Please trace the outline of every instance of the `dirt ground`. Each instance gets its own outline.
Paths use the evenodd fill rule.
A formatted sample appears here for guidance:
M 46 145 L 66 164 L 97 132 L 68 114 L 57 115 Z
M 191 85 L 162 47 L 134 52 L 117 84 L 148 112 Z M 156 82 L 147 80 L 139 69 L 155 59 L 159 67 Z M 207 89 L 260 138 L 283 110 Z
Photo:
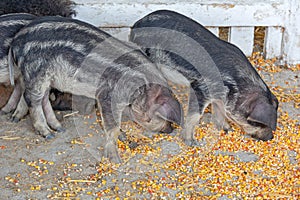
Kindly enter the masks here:
M 277 135 L 274 142 L 258 142 L 244 135 L 239 130 L 233 131 L 226 135 L 221 133 L 213 146 L 208 147 L 209 139 L 201 146 L 195 147 L 188 147 L 183 144 L 176 133 L 170 135 L 158 134 L 143 136 L 141 134 L 142 130 L 131 123 L 125 123 L 123 127 L 129 139 L 125 142 L 119 141 L 119 151 L 124 162 L 119 165 L 112 164 L 102 157 L 104 142 L 104 136 L 95 113 L 87 116 L 83 116 L 70 112 L 56 112 L 58 117 L 67 131 L 56 135 L 55 139 L 47 141 L 35 134 L 28 116 L 18 123 L 9 122 L 8 116 L 1 116 L 0 121 L 0 199 L 90 199 L 187 199 L 208 198 L 222 199 L 267 198 L 278 198 L 295 199 L 300 198 L 300 145 L 299 121 L 300 113 L 298 100 L 293 99 L 288 101 L 283 98 L 280 103 L 279 115 L 281 116 Z M 264 78 L 274 91 L 298 95 L 300 91 L 300 70 L 283 69 L 279 72 L 261 72 Z M 206 137 L 206 125 L 202 124 L 196 134 L 198 138 Z M 5 101 L 6 93 L 1 88 L 1 102 Z M 286 127 L 290 127 L 290 131 L 286 136 L 281 134 Z M 206 151 L 200 150 L 206 147 Z M 278 159 L 277 155 L 283 155 Z

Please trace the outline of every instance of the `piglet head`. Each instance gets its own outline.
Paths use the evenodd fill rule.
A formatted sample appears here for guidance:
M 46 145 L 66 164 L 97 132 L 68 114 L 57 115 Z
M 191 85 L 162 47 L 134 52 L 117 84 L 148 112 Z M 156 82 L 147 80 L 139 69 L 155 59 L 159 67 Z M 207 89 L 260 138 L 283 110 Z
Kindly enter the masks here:
M 265 141 L 273 139 L 273 133 L 276 129 L 277 119 L 277 115 L 278 101 L 272 93 L 269 98 L 261 95 L 254 94 L 243 103 L 241 107 L 245 112 L 238 112 L 244 114 L 238 118 L 237 123 L 243 128 L 246 133 L 250 135 L 254 138 Z
M 175 123 L 181 126 L 183 119 L 182 120 L 183 114 L 181 106 L 172 93 L 169 89 L 163 86 L 156 84 L 151 84 L 139 88 L 137 92 L 138 94 L 137 98 L 133 99 L 133 102 L 130 107 L 131 109 L 131 114 L 136 122 L 143 126 L 145 128 L 152 131 L 157 131 L 169 133 L 173 130 L 171 123 Z

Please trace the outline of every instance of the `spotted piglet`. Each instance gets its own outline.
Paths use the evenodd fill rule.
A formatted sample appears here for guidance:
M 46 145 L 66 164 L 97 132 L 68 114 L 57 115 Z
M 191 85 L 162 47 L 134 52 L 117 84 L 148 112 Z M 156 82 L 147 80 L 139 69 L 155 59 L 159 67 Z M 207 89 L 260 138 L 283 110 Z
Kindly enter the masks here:
M 120 123 L 123 112 L 129 113 L 132 119 L 147 129 L 154 131 L 171 131 L 171 122 L 180 124 L 182 120 L 181 107 L 169 88 L 166 81 L 157 68 L 139 48 L 132 44 L 119 41 L 108 34 L 93 26 L 78 20 L 59 17 L 42 17 L 30 23 L 17 34 L 12 43 L 9 55 L 9 62 L 12 73 L 17 74 L 21 71 L 20 81 L 24 89 L 24 97 L 29 109 L 36 132 L 49 139 L 55 137 L 51 129 L 59 132 L 65 130 L 55 116 L 49 102 L 49 88 L 55 88 L 61 91 L 96 99 L 101 115 L 103 125 L 106 136 L 105 155 L 115 162 L 121 161 L 117 151 L 116 141 L 120 133 Z

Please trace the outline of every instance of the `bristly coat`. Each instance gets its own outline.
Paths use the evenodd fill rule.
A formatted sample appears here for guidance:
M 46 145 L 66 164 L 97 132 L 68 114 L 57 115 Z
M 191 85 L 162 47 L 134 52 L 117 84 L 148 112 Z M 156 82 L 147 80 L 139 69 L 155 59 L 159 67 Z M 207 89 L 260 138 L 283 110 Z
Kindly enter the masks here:
M 75 4 L 73 1 L 67 0 L 1 0 L 0 3 L 0 15 L 2 15 L 12 13 L 27 13 L 32 14 L 36 16 L 56 16 L 71 17 L 76 15 L 76 11 L 74 9 Z
M 219 127 L 224 126 L 224 117 L 240 125 L 247 133 L 256 138 L 264 140 L 268 140 L 274 138 L 272 133 L 276 128 L 278 102 L 276 98 L 240 49 L 233 45 L 218 38 L 204 27 L 195 21 L 181 14 L 172 11 L 164 10 L 160 10 L 149 14 L 135 23 L 131 30 L 130 40 L 141 46 L 150 58 L 153 61 L 161 65 L 162 69 L 167 68 L 180 72 L 189 82 L 191 87 L 195 93 L 198 103 L 198 110 L 190 102 L 189 112 L 183 137 L 188 144 L 193 144 L 193 128 L 198 122 L 198 118 L 202 116 L 204 109 L 208 104 L 212 103 L 214 119 Z M 176 83 L 177 77 L 173 77 L 168 74 L 164 75 Z
M 22 73 L 19 80 L 24 82 L 25 91 L 24 96 L 30 112 L 35 130 L 44 137 L 50 138 L 54 136 L 50 129 L 58 131 L 64 130 L 57 120 L 49 103 L 49 88 L 55 88 L 61 91 L 96 99 L 101 113 L 102 122 L 106 135 L 105 155 L 115 162 L 121 162 L 117 152 L 116 141 L 120 131 L 120 123 L 123 111 L 129 113 L 135 121 L 151 131 L 169 131 L 171 126 L 170 122 L 181 123 L 181 107 L 169 89 L 166 81 L 157 68 L 136 45 L 119 41 L 100 29 L 78 20 L 59 17 L 42 17 L 35 20 L 19 31 L 12 42 L 9 57 L 10 68 L 14 68 L 16 74 Z
M 75 3 L 69 0 L 2 0 L 0 3 L 0 70 L 0 84 L 2 83 L 7 85 L 9 82 L 9 73 L 7 61 L 8 50 L 12 39 L 19 30 L 38 16 L 45 16 L 49 15 L 52 16 L 57 15 L 67 17 L 73 17 L 76 13 L 74 9 Z M 69 94 L 65 94 L 54 90 L 51 93 L 55 100 L 51 101 L 52 106 L 56 109 L 61 110 L 66 110 L 74 109 L 79 110 L 80 113 L 87 113 L 92 112 L 94 101 L 81 96 L 73 96 Z M 20 87 L 17 82 L 13 92 L 5 106 L 1 109 L 0 114 L 5 114 L 12 113 L 12 120 L 16 122 L 20 120 L 27 112 L 26 108 L 21 112 L 13 112 L 18 104 L 21 97 Z

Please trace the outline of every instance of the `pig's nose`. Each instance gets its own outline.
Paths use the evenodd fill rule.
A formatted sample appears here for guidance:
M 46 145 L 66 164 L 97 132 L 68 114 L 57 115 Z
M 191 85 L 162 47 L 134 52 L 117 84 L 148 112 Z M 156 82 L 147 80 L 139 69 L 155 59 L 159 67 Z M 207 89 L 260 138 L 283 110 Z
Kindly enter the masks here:
M 265 136 L 261 138 L 260 139 L 264 141 L 272 140 L 274 137 L 272 133 L 271 133 L 269 134 L 268 134 Z

